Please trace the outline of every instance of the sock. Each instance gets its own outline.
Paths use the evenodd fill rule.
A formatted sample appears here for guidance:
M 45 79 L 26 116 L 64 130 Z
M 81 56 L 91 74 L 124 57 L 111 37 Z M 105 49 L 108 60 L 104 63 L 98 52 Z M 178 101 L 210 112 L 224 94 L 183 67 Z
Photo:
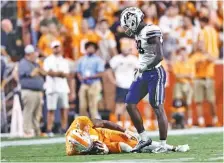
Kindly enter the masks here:
M 192 118 L 188 118 L 188 125 L 192 125 L 193 123 L 193 122 Z
M 200 116 L 198 119 L 199 126 L 200 125 L 204 125 L 205 123 L 204 117 Z
M 147 131 L 143 131 L 143 132 L 139 134 L 141 139 L 141 140 L 146 141 L 148 140 L 148 135 Z
M 160 144 L 163 146 L 167 145 L 166 144 L 166 140 L 160 140 Z
M 123 142 L 119 142 L 119 146 L 120 146 L 122 152 L 124 152 L 129 153 L 132 149 L 132 147 L 127 144 Z

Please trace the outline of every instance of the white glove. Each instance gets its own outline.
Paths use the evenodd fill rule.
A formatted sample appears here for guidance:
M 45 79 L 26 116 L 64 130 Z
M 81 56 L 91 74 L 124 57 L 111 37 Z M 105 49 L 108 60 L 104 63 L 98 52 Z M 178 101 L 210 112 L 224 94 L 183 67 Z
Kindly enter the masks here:
M 190 148 L 188 144 L 184 144 L 186 145 L 178 145 L 175 150 L 177 152 L 186 152 L 190 150 Z
M 140 77 L 142 77 L 143 70 L 142 72 L 141 69 L 135 69 L 134 72 L 134 81 L 138 81 L 136 80 Z

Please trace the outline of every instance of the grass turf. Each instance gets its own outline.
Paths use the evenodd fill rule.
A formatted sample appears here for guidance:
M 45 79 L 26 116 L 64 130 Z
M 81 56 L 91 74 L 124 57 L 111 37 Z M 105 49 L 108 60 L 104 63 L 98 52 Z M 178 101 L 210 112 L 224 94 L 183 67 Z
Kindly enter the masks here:
M 90 161 L 94 162 L 98 161 L 109 160 L 116 162 L 120 162 L 117 160 L 132 160 L 136 159 L 136 162 L 141 162 L 141 159 L 149 159 L 146 161 L 168 161 L 174 159 L 180 162 L 183 157 L 187 161 L 191 161 L 198 162 L 200 161 L 223 162 L 223 133 L 215 133 L 217 134 L 191 135 L 173 136 L 169 136 L 168 143 L 176 145 L 181 144 L 189 144 L 190 148 L 191 148 L 189 152 L 185 153 L 179 153 L 157 154 L 140 153 L 120 154 L 99 155 L 83 156 L 69 156 L 69 157 L 65 155 L 65 144 L 38 145 L 24 146 L 18 146 L 6 147 L 1 149 L 1 161 L 5 161 L 9 162 L 13 161 L 20 162 L 77 162 L 86 162 Z

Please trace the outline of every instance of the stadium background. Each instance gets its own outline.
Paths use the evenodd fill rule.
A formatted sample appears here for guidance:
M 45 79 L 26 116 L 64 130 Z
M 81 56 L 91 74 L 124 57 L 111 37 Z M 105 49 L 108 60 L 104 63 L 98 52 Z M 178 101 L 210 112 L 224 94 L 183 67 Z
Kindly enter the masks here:
M 22 58 L 24 54 L 23 50 L 25 45 L 32 44 L 37 47 L 40 53 L 44 50 L 48 51 L 40 46 L 41 39 L 40 22 L 43 16 L 43 10 L 47 9 L 52 10 L 53 15 L 56 19 L 62 34 L 59 36 L 62 41 L 65 57 L 69 59 L 72 62 L 77 61 L 80 54 L 73 54 L 73 47 L 77 39 L 76 35 L 80 35 L 83 33 L 70 34 L 74 32 L 71 26 L 72 23 L 76 23 L 79 31 L 80 29 L 82 19 L 86 18 L 93 31 L 95 30 L 95 26 L 100 19 L 107 19 L 117 43 L 117 49 L 119 54 L 121 44 L 118 40 L 124 37 L 118 35 L 119 28 L 112 28 L 117 26 L 118 21 L 118 17 L 123 8 L 130 6 L 137 6 L 143 9 L 143 11 L 152 11 L 152 13 L 146 13 L 146 21 L 157 24 L 161 21 L 161 17 L 165 14 L 170 7 L 175 7 L 179 10 L 177 16 L 182 17 L 186 15 L 190 17 L 195 21 L 201 16 L 205 16 L 209 18 L 210 24 L 215 27 L 216 30 L 220 37 L 219 52 L 220 54 L 215 66 L 215 83 L 216 101 L 219 123 L 223 125 L 223 71 L 222 52 L 223 46 L 221 38 L 223 38 L 223 30 L 222 26 L 223 16 L 222 18 L 223 5 L 221 1 L 215 2 L 209 1 L 193 2 L 157 1 L 158 2 L 144 1 L 114 1 L 116 2 L 108 1 L 102 2 L 60 1 L 1 1 L 2 9 L 1 13 L 2 19 L 10 19 L 13 24 L 13 28 L 15 32 L 15 41 L 10 47 L 17 52 L 5 54 L 1 50 L 1 55 L 5 57 L 7 61 L 7 65 L 11 65 L 11 72 L 17 61 Z M 99 105 L 99 109 L 104 113 L 108 111 L 114 112 L 115 103 L 114 102 L 115 86 L 108 82 L 107 78 L 103 79 L 104 85 L 104 101 Z M 175 82 L 175 78 L 172 69 L 172 65 L 175 61 L 171 60 L 170 58 L 166 58 L 167 70 L 169 74 L 168 85 L 166 91 L 166 99 L 165 106 L 169 121 L 171 118 L 171 114 L 173 87 Z M 7 95 L 15 89 L 16 82 L 11 79 L 4 88 L 4 93 Z M 207 126 L 210 126 L 212 120 L 208 109 L 208 105 L 204 104 L 204 114 Z M 6 102 L 7 113 L 7 117 L 11 118 L 10 111 L 12 108 L 12 97 Z M 77 15 L 73 18 L 68 16 L 69 9 L 72 10 L 71 6 L 77 10 Z M 196 124 L 197 115 L 194 106 L 193 108 L 193 114 L 194 124 Z M 40 54 L 43 56 L 39 60 L 40 65 L 46 54 Z M 140 109 L 144 107 L 142 101 L 139 105 Z M 33 11 L 38 11 L 36 18 Z M 5 78 L 9 77 L 12 73 L 8 73 Z M 34 39 L 33 30 L 36 32 Z M 3 43 L 4 38 L 0 37 Z M 75 107 L 77 112 L 77 102 Z M 177 39 L 185 39 L 180 37 Z

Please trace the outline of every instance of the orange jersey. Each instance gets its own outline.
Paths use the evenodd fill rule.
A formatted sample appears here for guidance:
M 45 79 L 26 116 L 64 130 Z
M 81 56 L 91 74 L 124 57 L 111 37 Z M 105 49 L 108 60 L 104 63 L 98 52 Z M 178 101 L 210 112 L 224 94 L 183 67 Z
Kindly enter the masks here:
M 81 15 L 74 15 L 76 16 L 69 15 L 65 15 L 63 19 L 63 23 L 62 23 L 67 29 L 71 34 L 80 34 L 80 30 L 82 19 L 83 19 Z
M 66 133 L 66 137 L 69 136 L 70 132 L 75 129 L 79 129 L 84 131 L 89 130 L 88 132 L 90 136 L 93 140 L 97 140 L 101 141 L 106 144 L 108 148 L 110 153 L 120 153 L 121 151 L 120 147 L 119 142 L 123 142 L 133 147 L 137 144 L 137 140 L 128 138 L 125 134 L 119 131 L 112 130 L 104 128 L 94 128 L 94 126 L 92 122 L 88 117 L 84 116 L 79 116 L 81 117 L 77 117 L 73 122 Z M 78 153 L 74 151 L 76 150 L 74 149 L 72 149 L 72 145 L 66 140 L 66 153 L 69 155 L 74 155 Z
M 62 45 L 62 37 L 60 37 L 60 36 L 56 38 L 56 37 L 53 36 L 48 34 L 45 34 L 41 36 L 38 42 L 38 47 L 44 55 L 45 56 L 50 56 L 48 55 L 52 54 L 52 52 L 51 43 L 56 40 L 60 41 Z
M 212 78 L 214 75 L 214 63 L 211 62 L 206 59 L 208 57 L 203 54 L 204 53 L 199 52 L 195 52 L 190 58 L 191 61 L 194 65 L 195 69 L 195 77 L 198 78 Z
M 173 67 L 173 71 L 175 75 L 190 75 L 194 76 L 194 74 L 195 70 L 193 65 L 190 60 L 188 60 L 184 62 L 179 61 L 175 63 L 174 63 Z M 183 78 L 177 78 L 177 82 L 184 83 L 192 82 L 191 81 L 191 79 L 185 78 L 181 77 Z
M 216 58 L 218 58 L 219 54 L 218 46 L 219 44 L 219 40 L 217 31 L 211 26 L 208 26 L 204 27 L 204 29 L 202 29 L 199 35 L 199 40 L 202 40 L 204 43 L 206 51 L 213 57 Z
M 76 54 L 76 59 L 77 59 L 84 55 L 85 53 L 85 44 L 90 41 L 96 43 L 98 42 L 98 38 L 95 32 L 94 32 L 90 30 L 86 33 L 82 33 L 75 35 L 73 35 L 72 42 L 73 48 L 74 46 L 77 50 L 75 56 Z

